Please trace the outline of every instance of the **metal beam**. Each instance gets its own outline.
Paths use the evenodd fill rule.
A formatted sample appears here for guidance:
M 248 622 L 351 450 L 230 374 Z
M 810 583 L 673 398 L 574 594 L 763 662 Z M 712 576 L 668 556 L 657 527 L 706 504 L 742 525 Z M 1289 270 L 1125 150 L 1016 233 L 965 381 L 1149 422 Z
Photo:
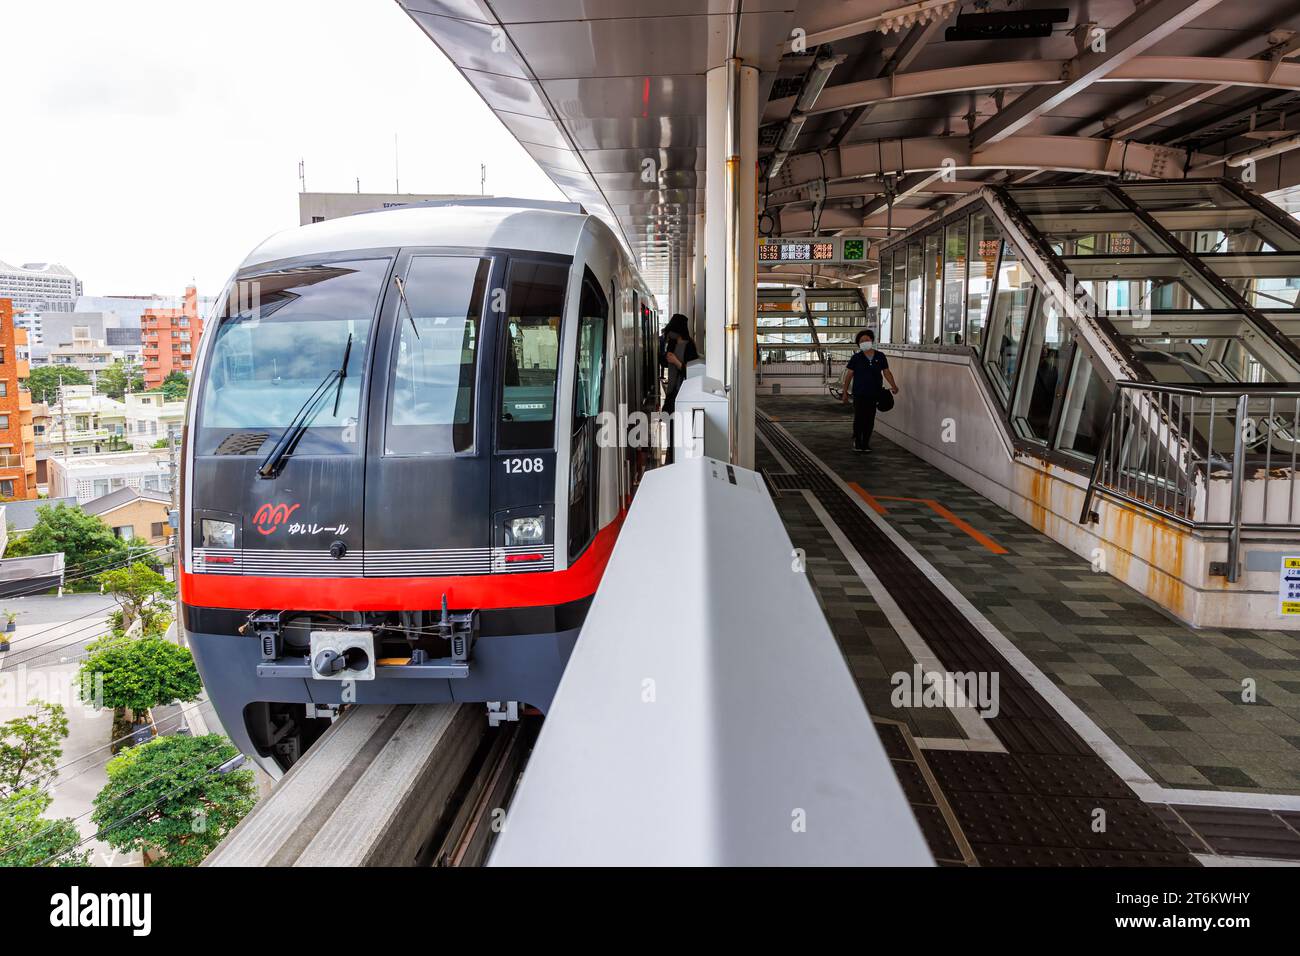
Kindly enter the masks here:
M 909 99 L 1041 85 L 1055 90 L 1060 84 L 1060 77 L 1070 60 L 1028 60 L 991 62 L 898 74 L 831 86 L 823 91 L 811 115 Z M 1174 84 L 1217 84 L 1267 89 L 1300 90 L 1300 63 L 1285 61 L 1278 63 L 1262 59 L 1167 56 L 1136 57 L 1094 82 L 1132 82 Z M 768 102 L 763 121 L 770 124 L 783 120 L 793 108 L 794 97 L 786 97 Z
M 1103 77 L 1142 53 L 1217 5 L 1221 0 L 1149 0 L 1118 26 L 1106 33 L 1104 53 L 1090 49 L 1070 60 L 1059 84 L 1037 88 L 1023 95 L 972 132 L 971 139 L 974 148 L 989 145 L 1010 137 Z
M 905 72 L 941 25 L 947 21 L 936 18 L 927 22 L 914 24 L 876 75 L 881 76 L 890 76 Z M 869 103 L 853 108 L 829 141 L 829 146 L 838 146 L 852 130 L 873 108 Z
M 1230 88 L 1227 84 L 1206 84 L 1188 87 L 1141 110 L 1118 119 L 1115 124 L 1103 127 L 1102 133 L 1112 138 L 1124 138 L 1177 112 Z

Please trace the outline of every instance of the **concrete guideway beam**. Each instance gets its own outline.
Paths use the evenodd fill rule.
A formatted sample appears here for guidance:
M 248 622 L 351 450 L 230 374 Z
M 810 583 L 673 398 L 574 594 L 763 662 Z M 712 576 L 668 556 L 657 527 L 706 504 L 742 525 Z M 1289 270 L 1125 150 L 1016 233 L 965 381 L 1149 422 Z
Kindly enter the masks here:
M 370 705 L 349 708 L 278 784 L 204 861 L 204 866 L 356 866 L 411 865 L 432 833 L 481 740 L 486 724 L 481 706 L 442 704 L 434 705 Z

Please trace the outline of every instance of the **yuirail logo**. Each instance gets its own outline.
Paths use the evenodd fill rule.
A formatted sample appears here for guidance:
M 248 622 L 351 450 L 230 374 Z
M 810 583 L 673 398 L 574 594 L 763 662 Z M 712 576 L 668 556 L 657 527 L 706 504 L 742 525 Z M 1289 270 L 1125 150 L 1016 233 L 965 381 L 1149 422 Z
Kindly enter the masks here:
M 253 523 L 260 534 L 269 535 L 288 520 L 293 513 L 301 506 L 297 503 L 290 505 L 283 503 L 273 505 L 269 503 L 264 503 L 258 508 L 253 517 Z

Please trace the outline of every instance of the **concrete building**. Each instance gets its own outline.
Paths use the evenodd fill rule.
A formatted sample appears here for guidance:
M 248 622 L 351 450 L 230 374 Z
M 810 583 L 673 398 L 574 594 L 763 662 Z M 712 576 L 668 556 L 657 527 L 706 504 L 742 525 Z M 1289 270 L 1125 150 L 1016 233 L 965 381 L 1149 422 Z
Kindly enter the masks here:
M 62 312 L 72 311 L 78 298 L 81 294 L 82 285 L 72 272 L 62 265 L 51 263 L 30 263 L 19 266 L 12 265 L 0 260 L 0 298 L 9 299 L 15 311 L 40 310 Z
M 73 457 L 125 450 L 127 409 L 125 403 L 95 393 L 92 385 L 63 385 L 60 400 L 44 408 L 40 420 L 42 431 L 35 450 L 38 463 L 54 457 Z M 38 468 L 38 478 L 49 481 L 44 469 Z M 38 424 L 34 413 L 33 426 Z
M 58 364 L 73 365 L 92 374 L 115 361 L 122 361 L 137 365 L 141 363 L 141 335 L 138 317 L 131 315 L 124 317 L 114 312 L 78 310 L 70 313 L 24 313 L 17 322 L 29 331 L 29 357 L 34 365 Z
M 468 194 L 417 194 L 300 192 L 299 196 L 300 224 L 304 225 L 371 211 L 394 208 L 420 202 L 473 198 L 482 198 Z
M 51 496 L 75 497 L 79 503 L 85 504 L 121 488 L 158 491 L 170 494 L 171 486 L 170 464 L 167 452 L 134 451 L 109 454 L 87 454 L 69 457 L 52 457 L 47 460 Z
M 173 434 L 179 442 L 184 423 L 186 401 L 167 401 L 161 392 L 131 393 L 125 397 L 126 437 L 136 449 L 147 449 L 153 447 L 155 443 Z
M 88 514 L 95 515 L 111 528 L 118 537 L 128 541 L 134 537 L 144 538 L 152 545 L 165 545 L 171 533 L 168 520 L 171 503 L 170 493 L 144 488 L 123 487 L 84 504 L 82 509 Z
M 26 386 L 29 375 L 29 362 L 18 357 L 18 348 L 27 344 L 26 331 L 14 326 L 12 302 L 6 298 L 0 298 L 0 499 L 27 499 L 36 497 L 36 464 L 31 395 Z
M 195 287 L 189 286 L 186 292 L 181 308 L 148 308 L 141 314 L 142 360 L 146 388 L 157 388 L 171 372 L 180 371 L 188 375 L 192 369 L 194 357 L 203 327 L 203 319 L 200 314 L 198 297 Z

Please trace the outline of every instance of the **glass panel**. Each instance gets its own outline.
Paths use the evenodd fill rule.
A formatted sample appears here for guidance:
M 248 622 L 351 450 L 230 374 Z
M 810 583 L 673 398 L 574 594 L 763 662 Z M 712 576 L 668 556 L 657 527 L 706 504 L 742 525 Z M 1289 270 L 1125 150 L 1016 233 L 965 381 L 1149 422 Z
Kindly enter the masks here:
M 1045 306 L 1040 305 L 1024 351 L 1024 376 L 1016 393 L 1014 417 L 1017 430 L 1022 436 L 1044 442 L 1049 441 L 1051 419 L 1057 390 L 1062 372 L 1063 350 L 1068 341 L 1068 322 L 1060 315 L 1057 307 L 1053 304 Z M 1049 298 L 1040 297 L 1040 303 L 1051 303 Z
M 1019 262 L 1015 247 L 1004 241 L 988 333 L 989 338 L 985 361 L 1005 403 L 1015 380 L 1019 348 L 1033 291 L 1033 282 L 1030 272 Z
M 405 303 L 398 301 L 398 335 L 385 434 L 385 455 L 447 454 L 471 450 L 474 443 L 474 416 L 477 349 L 482 308 L 491 265 L 488 259 L 420 256 L 411 260 L 405 279 Z
M 1066 396 L 1060 424 L 1058 449 L 1095 459 L 1103 436 L 1112 399 L 1113 390 L 1095 370 L 1088 356 L 1081 347 L 1076 354 L 1073 373 Z
M 943 284 L 940 233 L 934 232 L 925 237 L 925 307 L 926 321 L 923 342 L 937 344 L 940 340 L 940 325 Z
M 214 454 L 227 438 L 251 431 L 278 438 L 347 355 L 346 377 L 316 405 L 316 412 L 296 449 L 297 454 L 339 454 L 356 452 L 358 418 L 372 324 L 391 261 L 387 258 L 336 262 L 246 277 L 227 290 L 221 319 L 200 389 L 196 454 Z M 267 453 L 270 445 L 244 441 L 227 444 L 220 452 L 234 454 Z
M 1056 254 L 1062 256 L 1086 256 L 1097 255 L 1120 256 L 1152 254 L 1154 250 L 1147 247 L 1130 231 L 1116 232 L 1044 233 L 1045 237 L 1051 245 Z
M 968 283 L 966 330 L 967 342 L 978 351 L 982 344 L 989 300 L 1000 246 L 1000 236 L 993 216 L 985 210 L 973 214 L 971 218 L 970 259 Z
M 590 281 L 584 283 L 580 312 L 579 336 L 577 346 L 577 377 L 575 383 L 575 418 L 579 419 L 596 416 L 601 409 L 604 367 L 604 343 L 608 312 L 605 298 Z
M 502 379 L 501 412 L 498 427 L 497 445 L 500 450 L 538 449 L 552 447 L 554 442 L 554 410 L 558 363 L 560 327 L 564 308 L 565 289 L 569 271 L 566 266 L 512 261 L 509 275 Z
M 1120 188 L 1147 211 L 1187 209 L 1222 209 L 1247 206 L 1246 202 L 1216 183 L 1163 183 L 1159 184 L 1121 184 Z
M 963 340 L 964 310 L 965 306 L 964 295 L 966 283 L 966 236 L 968 225 L 964 218 L 946 226 L 945 235 L 942 332 L 942 344 L 961 344 Z
M 893 326 L 891 342 L 905 342 L 907 335 L 907 284 L 906 280 L 907 262 L 906 248 L 896 247 L 893 260 L 892 293 L 891 299 L 895 316 Z
M 1135 340 L 1135 350 L 1157 381 L 1185 383 L 1268 383 L 1279 381 L 1241 339 L 1230 337 L 1151 336 Z
M 892 256 L 885 256 L 881 262 L 879 272 L 879 304 L 878 308 L 879 322 L 879 328 L 877 332 L 877 342 L 884 343 L 890 341 L 892 321 Z
M 907 328 L 906 343 L 919 344 L 922 340 L 923 326 L 922 315 L 923 289 L 921 269 L 921 248 L 919 243 L 913 242 L 908 244 L 907 255 Z
M 1020 187 L 1009 190 L 1010 194 L 1021 208 L 1029 212 L 1073 212 L 1118 211 L 1123 209 L 1122 204 L 1102 187 Z

